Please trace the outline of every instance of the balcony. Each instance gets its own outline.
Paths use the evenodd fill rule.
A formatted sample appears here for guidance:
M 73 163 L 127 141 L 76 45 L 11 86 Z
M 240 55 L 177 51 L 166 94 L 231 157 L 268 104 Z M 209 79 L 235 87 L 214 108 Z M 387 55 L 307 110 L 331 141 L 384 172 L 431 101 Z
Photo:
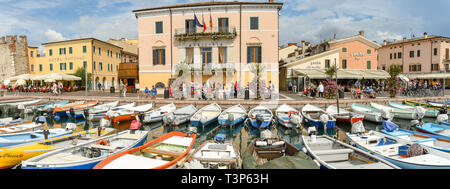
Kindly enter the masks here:
M 178 40 L 182 41 L 187 40 L 196 40 L 208 38 L 213 39 L 232 39 L 236 37 L 237 35 L 236 29 L 233 25 L 233 27 L 217 27 L 209 28 L 204 32 L 203 33 L 203 28 L 197 27 L 196 26 L 195 30 L 191 29 L 190 31 L 186 28 L 179 28 L 175 29 L 175 39 Z
M 196 74 L 212 75 L 218 73 L 226 73 L 228 74 L 236 72 L 235 65 L 235 63 L 223 63 L 225 64 L 220 63 L 194 64 L 186 64 L 183 62 L 181 62 L 175 66 L 176 73 L 180 73 L 180 71 L 183 71 L 183 73 L 187 73 L 190 72 Z

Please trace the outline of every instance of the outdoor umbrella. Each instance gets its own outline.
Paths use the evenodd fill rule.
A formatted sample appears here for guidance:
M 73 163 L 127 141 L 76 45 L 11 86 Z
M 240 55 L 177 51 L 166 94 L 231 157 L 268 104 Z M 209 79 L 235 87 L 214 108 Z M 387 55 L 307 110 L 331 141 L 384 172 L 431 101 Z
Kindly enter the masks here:
M 76 76 L 64 74 L 56 73 L 51 73 L 53 74 L 48 74 L 36 77 L 35 80 L 40 80 L 53 79 L 57 81 L 72 81 L 81 80 L 81 78 Z
M 20 79 L 16 81 L 15 85 L 18 86 L 25 85 L 26 83 L 27 82 L 23 79 Z
M 48 83 L 52 83 L 57 81 L 54 79 L 48 78 L 50 79 L 45 79 L 44 82 Z
M 9 78 L 8 80 L 7 78 L 3 83 L 5 84 L 3 85 L 8 85 L 10 82 Z
M 29 74 L 24 74 L 20 75 L 8 78 L 8 80 L 13 81 L 17 81 L 21 79 L 26 80 L 34 80 L 34 79 L 36 76 Z

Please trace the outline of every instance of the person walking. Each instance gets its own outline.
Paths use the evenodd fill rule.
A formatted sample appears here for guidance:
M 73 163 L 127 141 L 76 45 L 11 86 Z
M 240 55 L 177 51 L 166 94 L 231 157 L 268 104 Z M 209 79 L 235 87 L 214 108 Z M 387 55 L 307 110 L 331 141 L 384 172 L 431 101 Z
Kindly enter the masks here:
M 124 85 L 122 80 L 120 80 L 120 82 L 119 86 L 120 92 L 119 96 L 122 97 L 123 97 L 124 91 L 123 93 L 124 89 Z
M 96 89 L 101 90 L 102 89 L 101 86 L 102 86 L 100 82 L 98 82 L 97 86 L 98 88 Z
M 319 98 L 323 98 L 324 87 L 322 83 L 321 81 L 318 87 L 319 94 Z
M 293 91 L 296 95 L 297 91 L 297 82 L 294 80 L 292 84 Z

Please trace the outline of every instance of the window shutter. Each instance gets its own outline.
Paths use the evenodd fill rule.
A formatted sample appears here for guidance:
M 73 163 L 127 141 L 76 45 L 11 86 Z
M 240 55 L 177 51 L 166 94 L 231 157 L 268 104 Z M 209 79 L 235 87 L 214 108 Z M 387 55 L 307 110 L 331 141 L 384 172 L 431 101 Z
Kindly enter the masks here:
M 165 49 L 161 49 L 161 61 L 162 65 L 165 65 Z
M 261 46 L 257 47 L 256 46 L 256 50 L 257 56 L 256 54 L 257 62 L 257 63 L 261 63 L 262 61 L 262 54 L 261 49 L 262 51 Z
M 154 48 L 153 53 L 153 65 L 156 65 L 157 59 L 157 52 Z
M 247 63 L 250 63 L 251 62 L 252 52 L 253 52 L 251 47 L 247 47 Z

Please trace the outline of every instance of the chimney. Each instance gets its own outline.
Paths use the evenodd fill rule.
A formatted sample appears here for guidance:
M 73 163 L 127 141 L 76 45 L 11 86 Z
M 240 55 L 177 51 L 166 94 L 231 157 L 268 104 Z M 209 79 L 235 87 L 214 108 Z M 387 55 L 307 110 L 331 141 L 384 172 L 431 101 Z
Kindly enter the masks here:
M 408 39 L 405 37 L 403 37 L 403 41 L 406 41 Z
M 365 33 L 364 30 L 360 30 L 362 31 L 359 31 L 359 35 L 363 37 L 364 37 Z
M 25 36 L 19 36 L 20 42 L 20 43 L 25 44 L 27 43 L 27 37 Z
M 387 41 L 385 39 L 383 42 L 383 46 L 387 45 Z
M 297 43 L 288 43 L 288 46 L 297 46 Z
M 424 38 L 426 39 L 428 36 L 427 32 L 424 33 Z
M 273 0 L 268 0 L 269 3 L 273 3 L 275 1 Z

